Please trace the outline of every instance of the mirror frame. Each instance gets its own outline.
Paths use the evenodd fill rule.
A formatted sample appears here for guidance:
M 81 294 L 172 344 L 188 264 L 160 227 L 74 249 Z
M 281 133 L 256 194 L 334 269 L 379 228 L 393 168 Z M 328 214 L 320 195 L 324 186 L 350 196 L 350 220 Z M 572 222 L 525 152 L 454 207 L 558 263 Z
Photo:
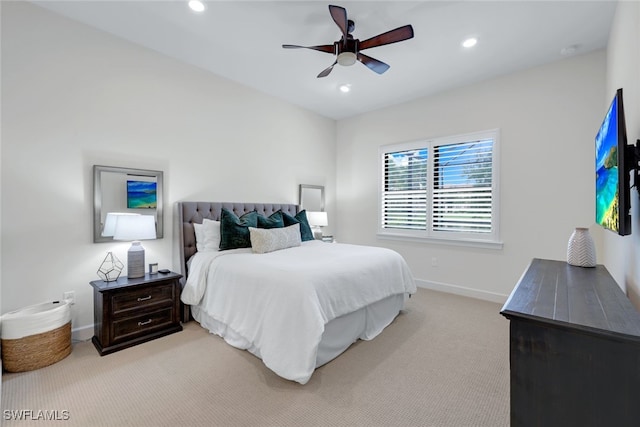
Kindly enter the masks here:
M 325 190 L 324 186 L 315 185 L 299 184 L 299 202 L 300 210 L 309 210 L 304 207 L 303 198 L 303 193 L 305 189 L 313 189 L 320 190 L 320 211 L 325 211 Z
M 101 172 L 107 172 L 152 177 L 156 177 L 157 189 L 156 226 L 156 239 L 163 238 L 163 172 L 161 171 L 105 166 L 93 165 L 93 179 L 94 183 L 93 190 L 94 201 L 93 206 L 93 239 L 94 243 L 109 242 L 113 242 L 113 238 L 102 236 L 102 229 L 101 225 L 102 221 L 102 181 Z

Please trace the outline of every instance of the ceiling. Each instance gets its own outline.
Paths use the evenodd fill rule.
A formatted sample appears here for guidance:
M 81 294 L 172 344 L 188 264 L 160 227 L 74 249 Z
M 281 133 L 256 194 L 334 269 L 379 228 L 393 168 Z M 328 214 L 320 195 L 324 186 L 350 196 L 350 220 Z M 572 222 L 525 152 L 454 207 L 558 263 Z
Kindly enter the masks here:
M 206 11 L 198 14 L 188 8 L 186 1 L 57 1 L 32 1 L 45 8 L 164 54 L 334 119 L 340 119 L 520 70 L 606 47 L 616 3 L 612 1 L 351 1 L 330 3 L 317 1 L 205 1 Z M 342 35 L 329 14 L 328 4 L 336 4 L 347 9 L 349 19 L 355 21 L 354 37 L 362 40 L 406 24 L 414 26 L 415 38 L 403 42 L 369 49 L 364 53 L 391 65 L 386 73 L 378 75 L 359 63 L 349 67 L 336 66 L 327 78 L 317 78 L 318 73 L 333 63 L 334 59 L 330 54 L 306 49 L 282 49 L 281 44 L 312 45 L 332 44 Z M 472 36 L 478 39 L 477 45 L 469 50 L 461 46 L 462 40 Z M 337 89 L 342 83 L 351 85 L 350 93 L 343 93 Z M 569 46 L 573 52 L 562 54 Z

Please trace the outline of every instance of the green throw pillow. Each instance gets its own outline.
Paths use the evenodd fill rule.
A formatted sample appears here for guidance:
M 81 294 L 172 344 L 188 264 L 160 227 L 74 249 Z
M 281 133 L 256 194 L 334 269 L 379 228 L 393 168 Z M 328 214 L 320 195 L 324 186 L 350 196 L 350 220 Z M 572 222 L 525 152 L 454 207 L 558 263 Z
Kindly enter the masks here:
M 219 249 L 222 250 L 251 247 L 249 227 L 257 228 L 258 217 L 258 213 L 254 211 L 249 212 L 239 217 L 224 207 L 222 210 L 220 229 L 221 237 Z
M 284 226 L 283 216 L 281 211 L 277 211 L 268 217 L 268 218 L 262 215 L 258 214 L 257 220 L 258 228 L 270 229 L 275 228 L 283 228 Z
M 285 212 L 282 212 L 285 227 L 299 223 L 300 227 L 301 241 L 305 241 L 314 240 L 313 232 L 312 232 L 308 222 L 305 209 L 296 214 L 295 217 L 293 217 Z

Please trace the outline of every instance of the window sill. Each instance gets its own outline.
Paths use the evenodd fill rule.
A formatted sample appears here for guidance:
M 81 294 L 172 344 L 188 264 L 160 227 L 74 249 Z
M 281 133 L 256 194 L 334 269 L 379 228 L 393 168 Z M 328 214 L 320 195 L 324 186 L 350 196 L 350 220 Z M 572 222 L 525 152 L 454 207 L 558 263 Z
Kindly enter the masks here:
M 402 234 L 384 233 L 377 233 L 377 238 L 385 240 L 393 240 L 415 242 L 420 242 L 432 244 L 478 248 L 498 250 L 503 250 L 503 241 L 491 241 L 467 239 L 445 239 L 430 237 L 426 237 L 410 236 Z

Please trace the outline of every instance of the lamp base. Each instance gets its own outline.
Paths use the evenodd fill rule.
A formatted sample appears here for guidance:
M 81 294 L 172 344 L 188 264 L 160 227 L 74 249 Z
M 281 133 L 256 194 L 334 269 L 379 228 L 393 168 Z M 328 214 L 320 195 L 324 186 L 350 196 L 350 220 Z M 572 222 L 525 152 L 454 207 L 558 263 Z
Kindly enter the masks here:
M 143 247 L 139 241 L 133 241 L 132 245 L 128 251 L 128 278 L 139 278 L 145 276 L 145 251 Z
M 312 226 L 311 228 L 313 235 L 314 239 L 318 240 L 322 240 L 323 236 L 323 232 L 321 228 L 318 226 Z

